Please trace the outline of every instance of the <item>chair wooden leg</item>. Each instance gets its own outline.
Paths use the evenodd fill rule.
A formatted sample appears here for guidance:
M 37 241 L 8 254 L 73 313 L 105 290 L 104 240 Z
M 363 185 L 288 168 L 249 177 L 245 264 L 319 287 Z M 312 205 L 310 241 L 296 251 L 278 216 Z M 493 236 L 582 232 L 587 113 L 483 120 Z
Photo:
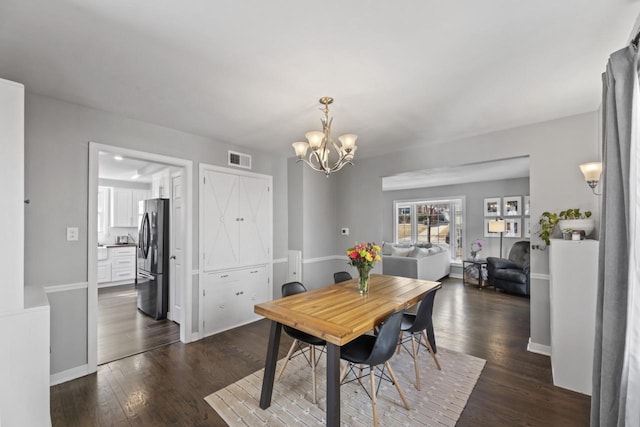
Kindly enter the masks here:
M 388 361 L 384 363 L 386 364 L 385 365 L 388 370 L 391 377 L 395 385 L 404 404 L 404 407 L 409 411 L 410 407 L 400 386 L 398 382 L 394 372 L 391 367 L 390 363 Z
M 397 354 L 399 355 L 400 353 L 401 345 L 403 336 L 403 332 L 401 331 L 400 330 L 398 341 L 396 353 Z
M 312 374 L 313 398 L 313 402 L 315 405 L 317 400 L 316 391 L 316 363 L 315 350 L 315 346 L 311 345 L 310 344 L 310 349 Z
M 413 333 L 411 333 L 412 352 L 413 354 L 414 367 L 416 378 L 415 388 L 418 390 L 421 390 L 418 361 L 416 347 L 416 343 L 415 338 Z
M 289 350 L 281 368 L 278 375 L 275 381 L 279 381 L 292 354 L 294 350 L 298 340 L 294 340 Z
M 348 368 L 350 364 L 348 361 L 341 369 L 340 378 L 340 382 L 341 384 L 344 380 L 348 372 Z
M 433 359 L 436 364 L 438 370 L 441 370 L 441 367 L 435 353 L 432 348 L 425 331 L 423 330 L 422 332 L 423 338 L 428 349 Z
M 378 427 L 378 416 L 376 400 L 376 393 L 374 375 L 374 367 L 372 366 L 370 370 L 370 377 L 371 393 L 371 397 L 373 413 L 373 423 L 374 427 Z

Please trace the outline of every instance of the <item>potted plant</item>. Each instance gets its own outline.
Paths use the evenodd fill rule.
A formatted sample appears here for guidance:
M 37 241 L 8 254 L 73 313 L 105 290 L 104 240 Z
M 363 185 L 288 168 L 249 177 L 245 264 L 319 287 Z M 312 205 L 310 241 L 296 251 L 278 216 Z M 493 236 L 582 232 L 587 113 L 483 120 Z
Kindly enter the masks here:
M 585 235 L 589 235 L 593 230 L 595 226 L 594 220 L 591 217 L 593 212 L 589 211 L 582 212 L 577 208 L 564 210 L 559 213 L 552 213 L 547 211 L 542 214 L 539 221 L 540 231 L 536 234 L 544 241 L 547 246 L 550 245 L 550 239 L 557 224 L 562 231 L 570 231 L 581 230 L 585 231 Z

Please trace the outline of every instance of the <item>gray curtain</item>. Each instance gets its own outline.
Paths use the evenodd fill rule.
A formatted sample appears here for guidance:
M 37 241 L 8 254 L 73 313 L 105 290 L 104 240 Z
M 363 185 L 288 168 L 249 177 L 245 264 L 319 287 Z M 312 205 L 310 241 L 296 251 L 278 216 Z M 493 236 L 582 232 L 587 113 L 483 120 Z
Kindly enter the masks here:
M 593 386 L 591 412 L 591 426 L 640 426 L 640 409 L 637 403 L 640 378 L 636 378 L 637 358 L 640 352 L 636 322 L 640 322 L 634 307 L 634 298 L 638 285 L 635 255 L 636 238 L 635 233 L 638 178 L 636 171 L 637 130 L 638 98 L 638 48 L 631 45 L 612 54 L 603 77 L 603 193 L 602 197 L 598 289 L 593 374 Z

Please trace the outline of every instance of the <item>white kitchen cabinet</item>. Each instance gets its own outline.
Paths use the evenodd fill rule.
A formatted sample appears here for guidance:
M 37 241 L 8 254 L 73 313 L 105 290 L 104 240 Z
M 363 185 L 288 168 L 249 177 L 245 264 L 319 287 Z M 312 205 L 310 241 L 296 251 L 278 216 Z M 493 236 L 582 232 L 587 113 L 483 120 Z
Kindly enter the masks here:
M 136 278 L 136 246 L 113 246 L 108 248 L 108 255 L 107 259 L 98 261 L 97 280 L 99 287 L 104 287 L 120 285 L 134 282 Z
M 149 191 L 145 190 L 121 188 L 112 188 L 111 195 L 111 210 L 110 223 L 111 227 L 138 227 L 138 206 L 140 200 L 144 200 L 149 198 Z
M 270 262 L 271 250 L 271 223 L 272 210 L 271 177 L 257 174 L 234 174 L 211 169 L 202 171 L 203 186 L 202 191 L 202 223 L 203 249 L 202 258 L 204 271 L 207 271 L 266 263 Z
M 170 170 L 166 169 L 162 171 L 152 175 L 152 194 L 153 198 L 170 198 L 171 184 Z
M 585 240 L 577 241 L 552 239 L 549 256 L 550 280 L 551 363 L 554 385 L 585 394 L 592 395 L 592 366 L 594 346 L 598 267 L 598 254 L 599 242 L 595 240 Z
M 254 305 L 269 300 L 270 283 L 266 265 L 259 265 L 240 269 L 211 272 L 205 274 L 203 293 L 202 297 L 204 310 L 202 329 L 205 337 L 210 335 L 257 320 L 259 316 L 255 315 L 253 311 Z
M 108 259 L 103 261 L 98 261 L 97 266 L 97 283 L 99 284 L 104 283 L 111 282 L 111 263 Z

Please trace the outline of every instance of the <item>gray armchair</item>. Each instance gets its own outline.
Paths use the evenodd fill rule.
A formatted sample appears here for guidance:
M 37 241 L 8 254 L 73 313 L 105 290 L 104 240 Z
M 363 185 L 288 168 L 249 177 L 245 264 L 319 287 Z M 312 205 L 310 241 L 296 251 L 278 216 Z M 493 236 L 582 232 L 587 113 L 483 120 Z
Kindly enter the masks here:
M 510 251 L 508 259 L 493 257 L 487 257 L 488 282 L 497 289 L 501 289 L 508 293 L 530 296 L 530 243 L 527 241 L 519 241 L 514 244 Z

